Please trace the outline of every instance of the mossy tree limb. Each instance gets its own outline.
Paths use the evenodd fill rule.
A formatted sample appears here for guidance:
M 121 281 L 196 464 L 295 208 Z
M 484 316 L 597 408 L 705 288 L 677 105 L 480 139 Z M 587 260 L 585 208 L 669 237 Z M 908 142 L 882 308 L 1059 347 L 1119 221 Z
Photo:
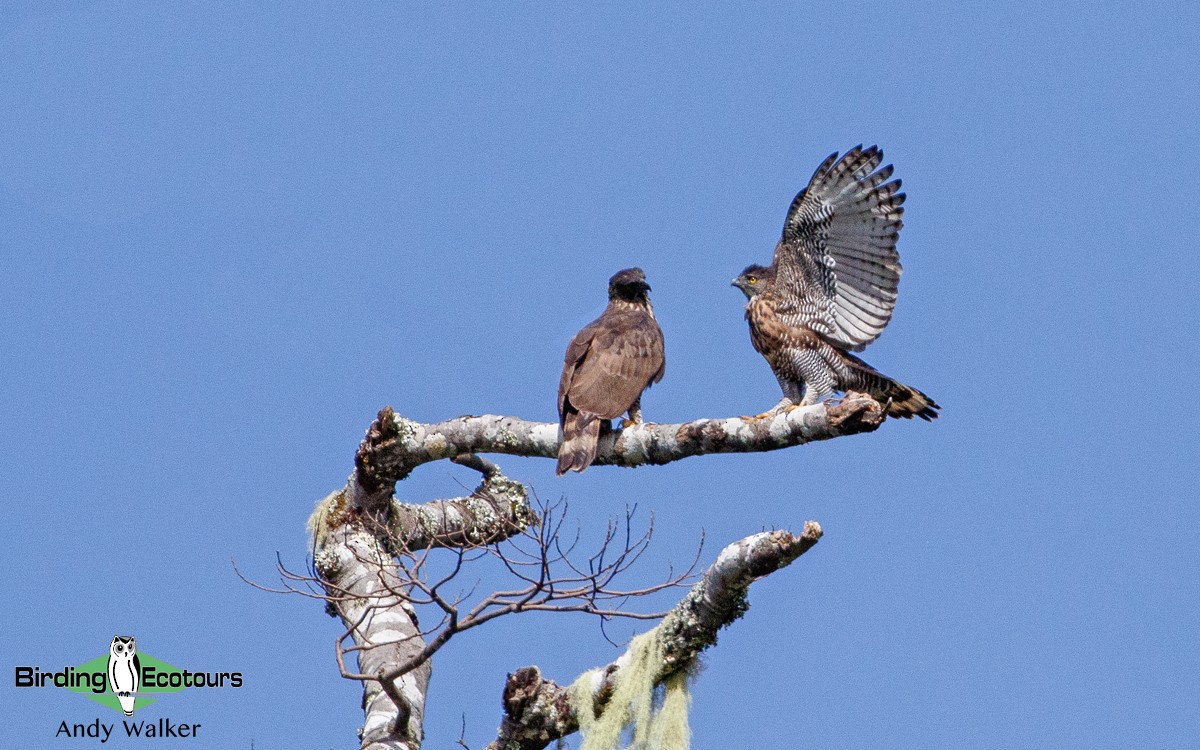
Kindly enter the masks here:
M 718 630 L 741 617 L 748 608 L 748 588 L 753 581 L 787 566 L 816 543 L 823 533 L 818 523 L 809 520 L 799 536 L 783 530 L 755 534 L 726 547 L 703 576 L 653 631 L 635 639 L 635 645 L 614 662 L 584 675 L 587 700 L 581 701 L 579 692 L 544 679 L 536 666 L 526 667 L 509 675 L 503 695 L 504 716 L 497 738 L 488 745 L 488 750 L 541 750 L 558 739 L 578 731 L 581 724 L 593 724 L 593 716 L 580 721 L 582 709 L 601 714 L 609 710 L 627 710 L 611 706 L 623 670 L 644 661 L 644 654 L 632 652 L 649 644 L 657 651 L 651 656 L 657 671 L 652 680 L 656 685 L 691 668 L 701 651 L 715 644 Z
M 314 565 L 329 608 L 347 626 L 337 650 L 343 675 L 365 683 L 363 748 L 419 748 L 430 657 L 455 633 L 505 613 L 538 609 L 589 612 L 603 616 L 646 616 L 604 608 L 584 585 L 575 604 L 564 605 L 560 596 L 537 598 L 554 587 L 537 581 L 527 599 L 485 598 L 482 608 L 459 614 L 457 602 L 441 599 L 438 586 L 419 580 L 420 562 L 406 568 L 405 557 L 436 547 L 465 551 L 493 544 L 544 525 L 530 508 L 524 486 L 504 478 L 480 452 L 551 458 L 558 454 L 558 425 L 497 415 L 464 416 L 432 424 L 416 423 L 384 408 L 355 454 L 355 469 L 344 488 L 330 495 L 314 515 Z M 642 424 L 602 433 L 594 464 L 633 467 L 712 453 L 767 451 L 874 430 L 884 421 L 884 407 L 868 396 L 849 392 L 839 403 L 822 403 L 758 418 L 701 419 L 679 424 Z M 662 624 L 661 671 L 654 684 L 690 665 L 698 652 L 714 643 L 716 630 L 739 616 L 745 606 L 745 589 L 754 578 L 788 564 L 819 538 L 819 526 L 796 537 L 781 531 L 748 538 L 728 547 L 714 566 Z M 544 747 L 552 739 L 578 729 L 569 697 L 531 667 L 513 674 L 506 692 L 506 719 L 498 747 Z M 478 469 L 485 479 L 469 497 L 410 505 L 394 501 L 395 485 L 422 464 L 445 458 Z M 413 592 L 442 609 L 448 622 L 422 632 L 415 621 Z M 615 685 L 605 677 L 593 695 L 601 706 Z M 348 669 L 343 658 L 348 652 L 358 657 L 358 672 Z M 627 594 L 639 597 L 671 583 Z M 544 550 L 554 540 L 540 539 Z M 616 590 L 604 594 L 619 599 Z

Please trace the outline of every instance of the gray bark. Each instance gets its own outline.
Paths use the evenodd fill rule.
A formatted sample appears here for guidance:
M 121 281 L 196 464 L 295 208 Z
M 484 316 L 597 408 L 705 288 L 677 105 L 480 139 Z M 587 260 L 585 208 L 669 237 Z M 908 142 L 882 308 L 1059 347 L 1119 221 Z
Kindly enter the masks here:
M 431 670 L 429 657 L 440 644 L 426 643 L 392 557 L 433 546 L 470 547 L 504 540 L 536 522 L 523 485 L 504 478 L 494 465 L 474 455 L 482 452 L 554 458 L 559 445 L 558 425 L 493 415 L 460 417 L 433 424 L 418 423 L 395 414 L 389 407 L 380 412 L 356 454 L 356 468 L 345 488 L 330 497 L 317 539 L 314 565 L 324 584 L 330 607 L 345 625 L 359 663 L 357 674 L 342 665 L 343 675 L 364 681 L 363 748 L 416 750 L 420 746 L 425 697 Z M 643 424 L 602 434 L 594 464 L 628 466 L 664 463 L 702 454 L 772 450 L 876 429 L 885 418 L 882 406 L 868 396 L 850 393 L 837 405 L 823 403 L 758 418 L 702 419 L 680 424 Z M 661 643 L 666 663 L 685 669 L 699 651 L 715 642 L 715 631 L 744 612 L 746 588 L 753 579 L 791 563 L 820 537 L 820 528 L 812 523 L 800 537 L 776 531 L 750 537 L 727 548 L 712 568 L 660 626 L 672 635 Z M 535 666 L 511 674 L 505 691 L 505 725 L 493 748 L 537 748 L 577 727 L 565 690 L 541 678 Z M 446 458 L 480 470 L 485 479 L 470 497 L 407 506 L 393 501 L 394 485 L 421 464 Z M 605 684 L 597 685 L 597 704 L 603 703 Z
M 749 607 L 747 596 L 750 583 L 786 566 L 817 543 L 822 533 L 818 523 L 809 520 L 799 536 L 786 531 L 763 532 L 729 545 L 684 598 L 667 614 L 658 628 L 657 644 L 663 668 L 657 679 L 657 684 L 680 670 L 688 669 L 703 650 L 715 644 L 718 630 L 741 617 Z M 578 731 L 579 723 L 574 699 L 569 689 L 544 678 L 536 666 L 529 666 L 509 675 L 503 696 L 504 717 L 497 738 L 488 745 L 488 750 L 540 750 L 559 738 Z M 602 669 L 591 687 L 595 705 L 602 713 L 624 666 L 631 655 L 627 652 Z
M 877 429 L 885 417 L 880 403 L 863 394 L 850 393 L 836 405 L 821 403 L 759 418 L 702 419 L 680 424 L 646 423 L 601 434 L 594 465 L 616 465 L 632 467 L 648 464 L 662 464 L 692 456 L 716 453 L 768 451 Z M 381 411 L 378 424 L 389 438 L 374 445 L 369 460 L 382 485 L 400 480 L 423 463 L 465 454 L 492 453 L 556 458 L 559 444 L 558 425 L 498 415 L 464 416 L 432 424 L 417 423 L 388 410 Z
M 337 613 L 351 634 L 355 646 L 362 649 L 357 654 L 359 673 L 376 679 L 365 679 L 363 703 L 365 722 L 360 732 L 361 746 L 373 750 L 415 750 L 420 747 L 426 691 L 431 673 L 429 661 L 404 675 L 388 678 L 392 665 L 403 662 L 425 646 L 417 625 L 415 612 L 399 593 L 403 584 L 390 564 L 390 552 L 374 533 L 362 528 L 343 527 L 331 535 L 314 562 L 326 585 Z
M 374 506 L 364 501 L 364 493 L 353 475 L 346 489 L 334 497 L 313 563 L 324 584 L 330 606 L 346 627 L 357 651 L 358 673 L 351 673 L 343 663 L 343 675 L 363 681 L 365 722 L 360 733 L 363 750 L 416 750 L 421 744 L 425 699 L 432 663 L 421 655 L 429 648 L 420 631 L 415 610 L 404 596 L 405 583 L 397 573 L 393 557 L 399 550 L 409 554 L 431 546 L 476 546 L 501 540 L 518 532 L 538 519 L 529 506 L 526 487 L 503 476 L 486 462 L 475 461 L 476 468 L 486 471 L 482 484 L 469 496 L 417 505 L 390 504 L 390 525 L 381 528 L 376 518 L 361 509 Z

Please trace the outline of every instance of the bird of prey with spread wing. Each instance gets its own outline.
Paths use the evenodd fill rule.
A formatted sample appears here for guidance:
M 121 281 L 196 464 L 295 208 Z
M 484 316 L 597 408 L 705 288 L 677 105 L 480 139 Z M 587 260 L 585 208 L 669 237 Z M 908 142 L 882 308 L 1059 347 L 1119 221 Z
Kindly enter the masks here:
M 848 352 L 859 351 L 878 338 L 892 317 L 902 267 L 896 249 L 905 197 L 899 179 L 891 180 L 893 165 L 880 167 L 884 154 L 876 147 L 857 147 L 840 156 L 835 151 L 817 168 L 808 186 L 793 199 L 770 267 L 750 265 L 732 283 L 749 298 L 745 309 L 753 346 L 768 361 L 782 389 L 784 397 L 767 415 L 786 408 L 811 405 L 837 391 L 864 391 L 885 404 L 889 416 L 937 418 L 939 406 L 924 393 L 889 378 Z
M 583 472 L 595 458 L 601 424 L 628 412 L 630 424 L 641 424 L 640 397 L 645 389 L 661 380 L 665 371 L 664 340 L 647 293 L 651 290 L 640 267 L 620 271 L 611 277 L 608 288 L 609 304 L 601 316 L 578 332 L 567 347 L 558 393 L 561 438 L 556 474 L 561 475 L 569 471 Z

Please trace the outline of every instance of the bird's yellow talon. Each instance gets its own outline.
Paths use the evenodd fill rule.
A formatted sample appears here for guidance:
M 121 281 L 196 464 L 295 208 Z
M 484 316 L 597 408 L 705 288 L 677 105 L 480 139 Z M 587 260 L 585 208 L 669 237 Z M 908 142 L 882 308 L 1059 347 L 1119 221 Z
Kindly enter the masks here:
M 775 410 L 768 410 L 768 411 L 752 416 L 742 416 L 741 419 L 748 422 L 773 417 L 779 412 Z

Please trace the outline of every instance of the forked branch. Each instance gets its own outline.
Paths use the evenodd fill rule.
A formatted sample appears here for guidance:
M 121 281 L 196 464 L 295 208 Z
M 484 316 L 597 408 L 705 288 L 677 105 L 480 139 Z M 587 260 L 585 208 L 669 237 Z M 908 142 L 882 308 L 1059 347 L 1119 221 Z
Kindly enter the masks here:
M 326 498 L 314 516 L 313 576 L 307 577 L 284 572 L 285 590 L 321 597 L 346 626 L 336 645 L 342 675 L 364 682 L 363 748 L 419 748 L 431 657 L 457 634 L 501 616 L 529 610 L 586 612 L 606 617 L 658 617 L 662 613 L 638 613 L 624 608 L 625 600 L 680 584 L 691 569 L 648 587 L 627 589 L 616 582 L 645 548 L 648 537 L 619 541 L 612 526 L 599 554 L 586 561 L 573 561 L 553 509 L 532 510 L 525 486 L 506 478 L 478 453 L 555 457 L 559 440 L 557 425 L 494 415 L 460 417 L 429 425 L 402 418 L 387 406 L 370 427 L 355 456 L 355 469 L 344 488 Z M 765 451 L 877 429 L 884 419 L 884 407 L 868 396 L 849 392 L 840 403 L 818 404 L 759 418 L 702 419 L 680 424 L 643 424 L 602 434 L 594 464 L 633 466 L 664 463 L 707 453 Z M 814 523 L 799 538 L 781 531 L 749 538 L 727 548 L 702 581 L 657 628 L 664 668 L 676 674 L 714 641 L 717 628 L 735 619 L 745 606 L 745 588 L 753 578 L 787 564 L 820 537 Z M 551 715 L 529 706 L 562 703 L 561 690 L 528 668 L 512 676 L 506 695 L 505 741 L 540 748 L 532 738 L 550 736 L 532 728 L 549 721 L 560 728 L 557 737 L 578 727 L 569 705 Z M 482 482 L 470 496 L 413 505 L 394 501 L 395 484 L 421 464 L 445 458 L 480 471 Z M 482 555 L 497 559 L 518 582 L 512 588 L 475 598 L 448 590 L 464 564 Z M 441 576 L 430 576 L 429 555 L 433 549 L 450 549 L 454 561 Z M 432 607 L 438 622 L 424 629 L 417 625 L 415 605 Z M 596 688 L 597 707 L 604 703 L 606 678 Z M 348 652 L 358 659 L 355 671 L 345 664 Z M 520 699 L 531 690 L 535 702 Z M 619 670 L 619 660 L 605 674 Z
M 527 611 L 582 612 L 608 618 L 660 619 L 664 613 L 630 610 L 627 602 L 683 583 L 692 573 L 696 562 L 681 572 L 671 571 L 658 583 L 634 588 L 623 585 L 623 577 L 651 543 L 653 522 L 641 536 L 628 533 L 634 511 L 628 509 L 622 523 L 611 521 L 594 555 L 580 558 L 564 530 L 562 508 L 547 504 L 534 511 L 524 485 L 506 478 L 495 465 L 469 454 L 454 460 L 482 472 L 483 480 L 470 496 L 413 505 L 392 500 L 380 509 L 364 512 L 349 502 L 347 491 L 336 492 L 320 504 L 312 522 L 316 546 L 311 577 L 282 570 L 285 591 L 310 595 L 322 589 L 329 609 L 346 627 L 336 641 L 336 656 L 343 677 L 364 682 L 366 720 L 363 730 L 363 747 L 418 748 L 431 658 L 455 636 L 502 616 Z M 454 590 L 466 563 L 492 558 L 515 583 L 506 589 L 480 595 Z M 416 609 L 423 606 L 435 622 L 418 624 Z M 346 655 L 358 660 L 355 669 Z

